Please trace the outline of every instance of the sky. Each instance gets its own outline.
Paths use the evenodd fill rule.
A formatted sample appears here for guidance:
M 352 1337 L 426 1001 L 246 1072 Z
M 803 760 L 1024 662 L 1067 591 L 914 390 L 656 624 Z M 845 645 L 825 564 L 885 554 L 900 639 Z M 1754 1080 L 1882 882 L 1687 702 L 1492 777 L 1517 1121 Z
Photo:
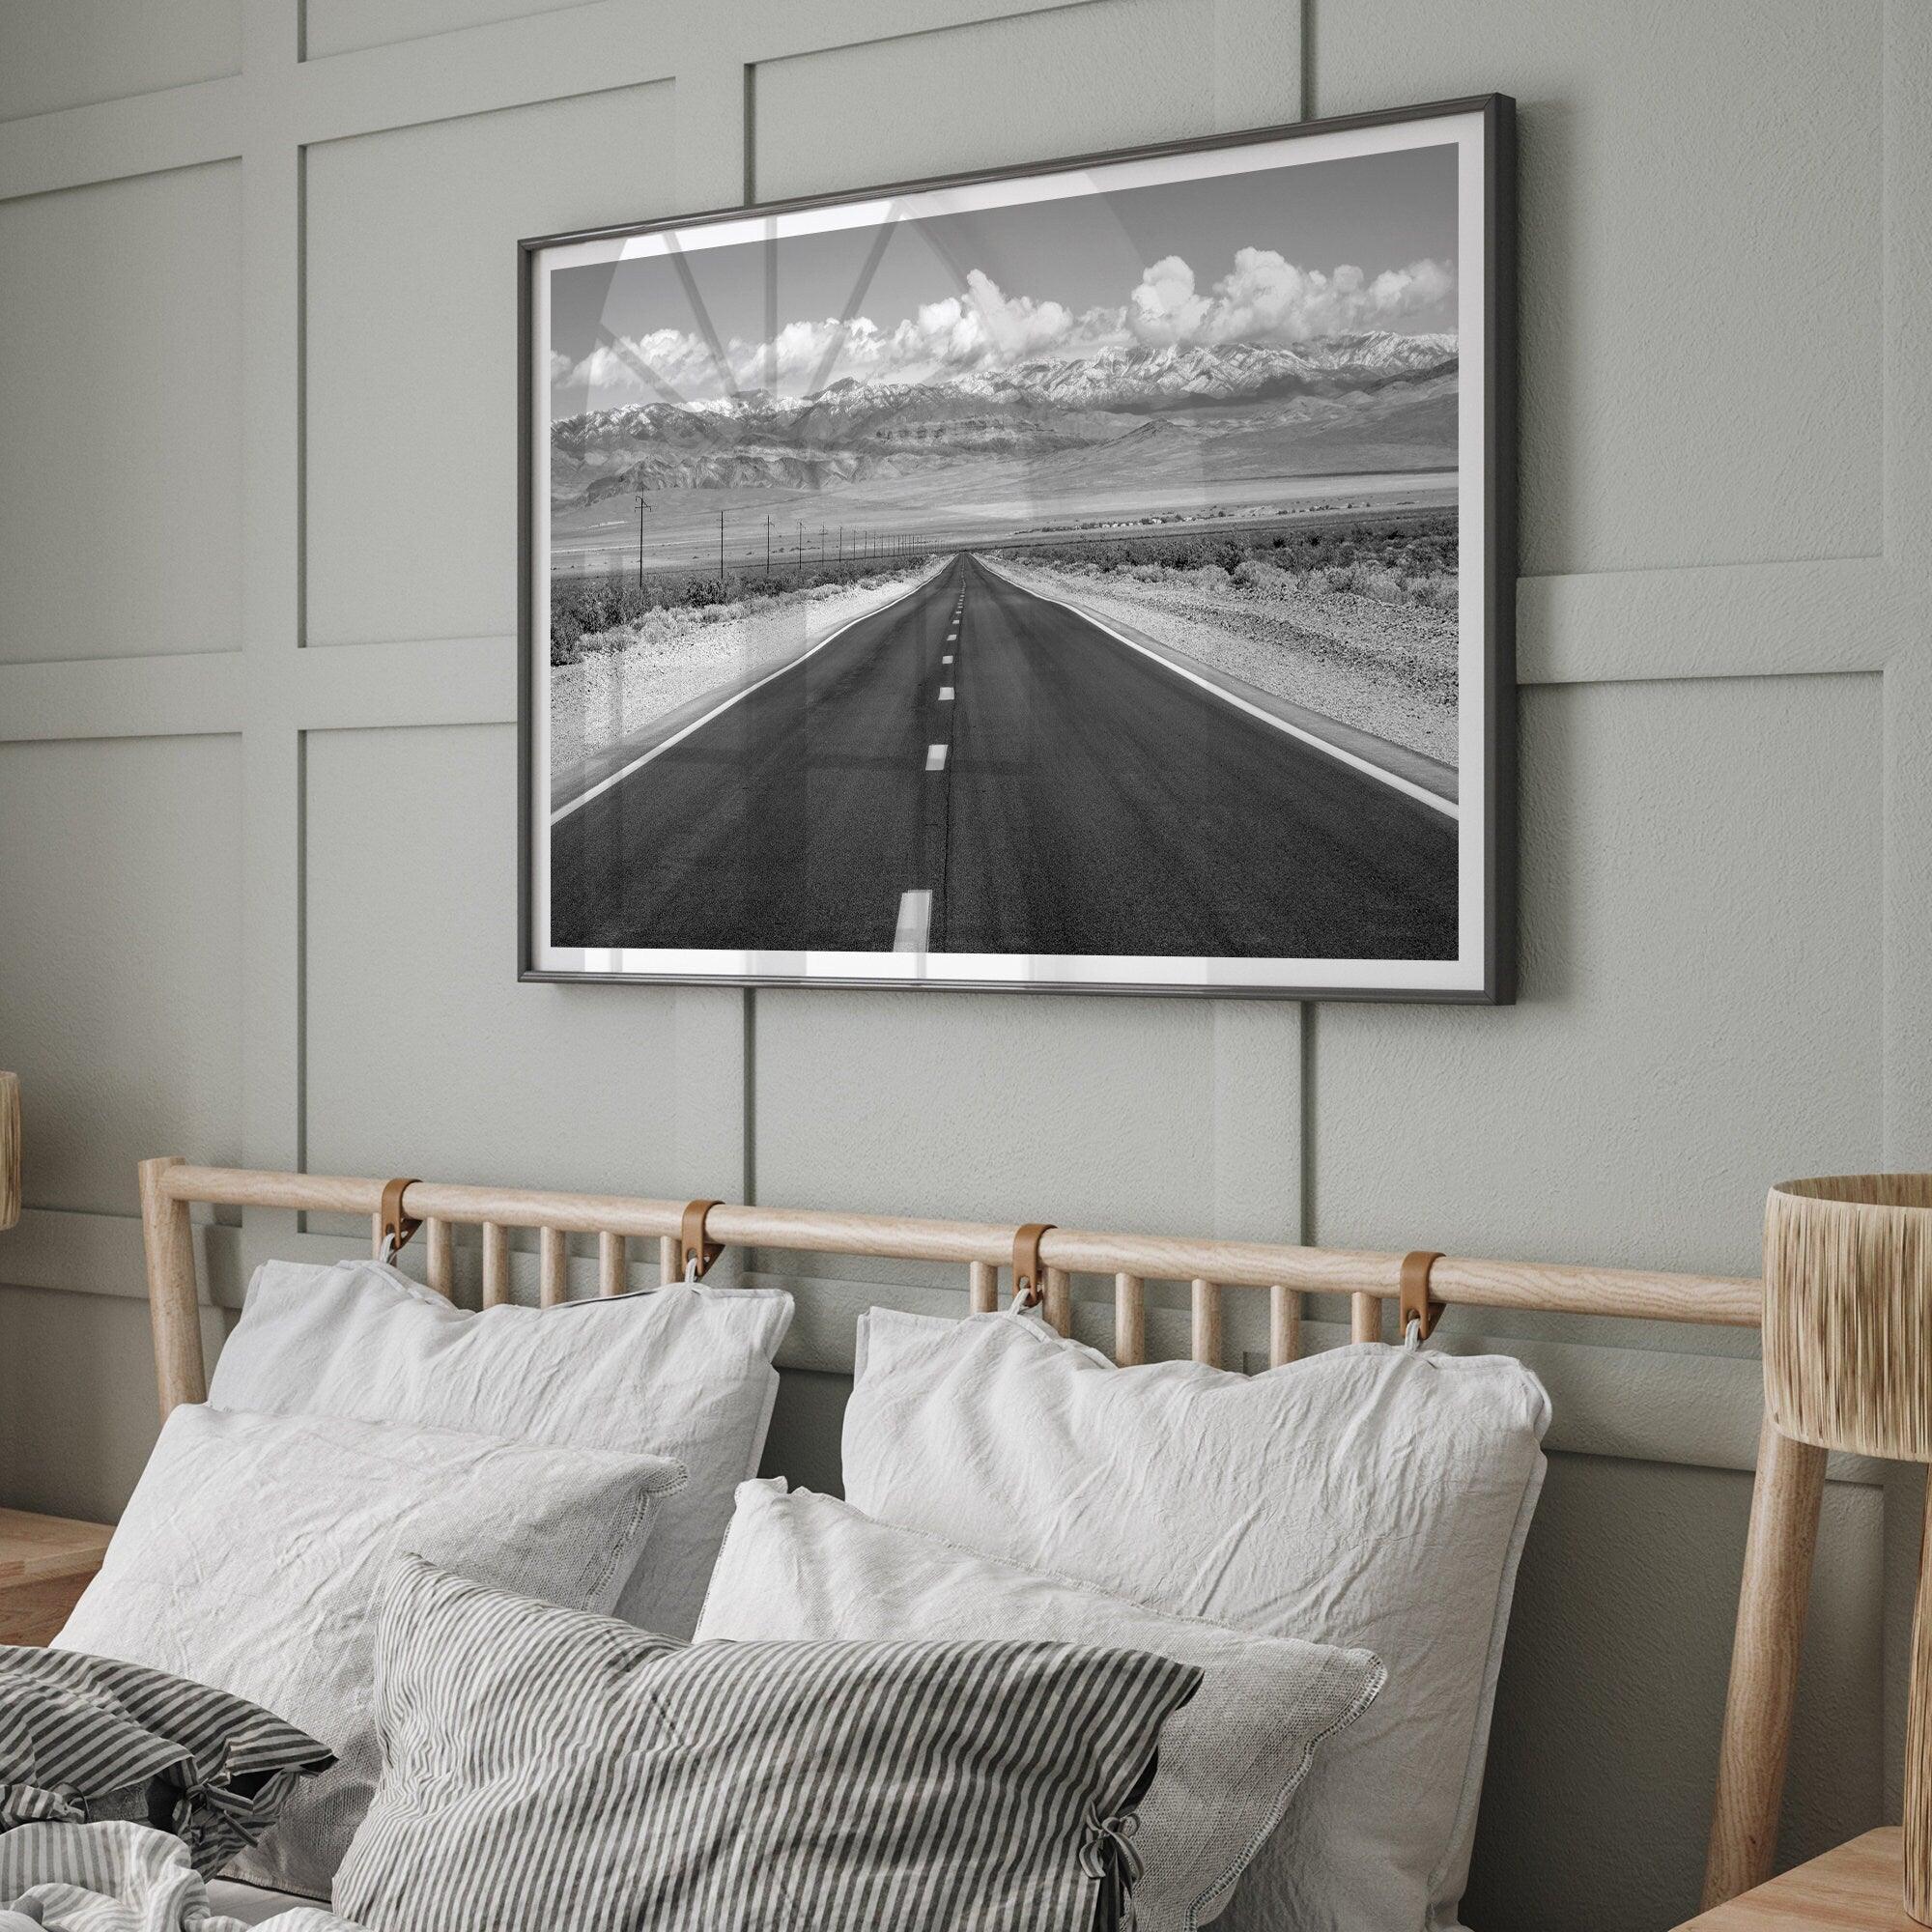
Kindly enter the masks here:
M 1456 327 L 1457 150 L 1443 145 L 893 223 L 882 248 L 876 225 L 615 264 L 561 269 L 552 276 L 552 408 L 557 417 L 640 400 L 712 401 L 737 387 L 801 394 L 844 378 L 918 382 L 1040 357 L 1084 356 L 1116 346 L 1298 340 L 1379 328 L 1409 332 Z

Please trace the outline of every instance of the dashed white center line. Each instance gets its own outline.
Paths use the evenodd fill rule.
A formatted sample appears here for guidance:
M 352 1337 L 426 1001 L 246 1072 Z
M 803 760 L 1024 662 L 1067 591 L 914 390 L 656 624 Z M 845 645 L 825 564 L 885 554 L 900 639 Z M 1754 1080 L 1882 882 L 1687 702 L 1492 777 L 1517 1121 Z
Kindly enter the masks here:
M 954 662 L 952 654 L 947 654 L 942 656 L 942 664 L 950 666 Z
M 939 701 L 946 702 L 954 701 L 954 689 L 950 686 L 942 686 L 938 692 Z
M 940 772 L 946 768 L 949 747 L 943 743 L 929 745 L 927 752 L 925 769 L 928 773 Z
M 908 890 L 901 895 L 893 951 L 903 952 L 923 952 L 927 950 L 927 937 L 931 914 L 932 895 L 931 890 Z

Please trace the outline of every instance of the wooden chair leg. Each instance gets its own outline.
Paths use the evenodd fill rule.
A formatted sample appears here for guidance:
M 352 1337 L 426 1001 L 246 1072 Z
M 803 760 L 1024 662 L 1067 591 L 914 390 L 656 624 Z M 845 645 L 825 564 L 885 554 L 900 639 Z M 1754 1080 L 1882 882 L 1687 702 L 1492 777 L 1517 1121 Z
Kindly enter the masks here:
M 1761 1431 L 1709 1846 L 1703 1904 L 1706 1911 L 1766 1881 L 1773 1874 L 1802 1641 L 1820 1517 L 1827 1452 L 1780 1435 L 1767 1418 Z

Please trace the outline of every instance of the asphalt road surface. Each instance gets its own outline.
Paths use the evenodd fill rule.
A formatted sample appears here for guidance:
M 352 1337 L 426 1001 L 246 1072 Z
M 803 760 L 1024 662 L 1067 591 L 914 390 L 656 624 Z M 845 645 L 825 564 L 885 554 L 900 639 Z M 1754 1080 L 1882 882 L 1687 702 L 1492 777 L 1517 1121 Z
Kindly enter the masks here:
M 1444 958 L 1457 953 L 1456 821 L 1226 702 L 1064 608 L 1021 590 L 967 555 L 918 591 L 863 620 L 552 826 L 552 942 L 557 946 L 1171 955 Z

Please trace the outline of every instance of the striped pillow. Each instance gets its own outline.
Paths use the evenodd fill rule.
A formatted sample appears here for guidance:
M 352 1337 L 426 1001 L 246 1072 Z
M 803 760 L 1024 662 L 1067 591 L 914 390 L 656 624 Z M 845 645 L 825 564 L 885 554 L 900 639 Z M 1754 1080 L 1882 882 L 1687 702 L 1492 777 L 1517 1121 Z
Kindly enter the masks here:
M 546 1932 L 559 1924 L 628 1927 L 628 1932 L 802 1932 L 802 1928 L 891 1926 L 895 1932 L 1085 1932 L 1130 1922 L 1135 1802 L 1151 1777 L 1162 1721 L 1195 1692 L 1200 1670 L 1153 1654 L 1038 1641 L 718 1642 L 688 1647 L 609 1619 L 536 1603 L 453 1577 L 415 1557 L 393 1568 L 377 1639 L 377 1698 L 385 1772 L 334 1885 L 335 1910 L 391 1932 Z
M 299 1780 L 333 1766 L 334 1754 L 318 1741 L 244 1698 L 140 1664 L 75 1652 L 0 1646 L 0 1831 L 29 1823 L 75 1823 L 130 1818 L 182 1838 L 195 1870 L 209 1877 L 270 1827 Z

